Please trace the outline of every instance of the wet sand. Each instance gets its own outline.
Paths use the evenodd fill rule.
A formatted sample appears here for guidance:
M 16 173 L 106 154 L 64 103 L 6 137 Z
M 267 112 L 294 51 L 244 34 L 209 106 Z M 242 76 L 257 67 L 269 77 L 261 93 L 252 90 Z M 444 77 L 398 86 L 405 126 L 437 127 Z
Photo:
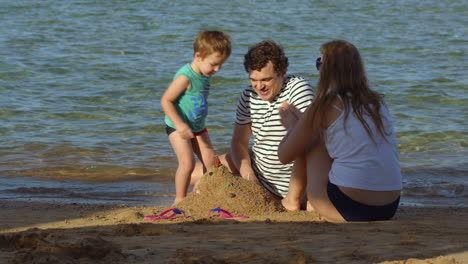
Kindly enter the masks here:
M 392 221 L 351 223 L 330 223 L 314 212 L 286 212 L 274 201 L 265 201 L 269 196 L 251 183 L 218 170 L 200 184 L 198 192 L 193 192 L 177 206 L 186 212 L 186 216 L 177 215 L 170 219 L 147 221 L 144 216 L 159 214 L 169 207 L 138 207 L 74 204 L 70 205 L 7 201 L 0 202 L 0 263 L 194 263 L 402 263 L 429 263 L 433 264 L 468 263 L 468 208 L 455 208 L 401 207 Z M 237 216 L 249 216 L 244 219 L 228 219 L 221 217 L 215 212 L 208 216 L 208 210 L 218 205 Z

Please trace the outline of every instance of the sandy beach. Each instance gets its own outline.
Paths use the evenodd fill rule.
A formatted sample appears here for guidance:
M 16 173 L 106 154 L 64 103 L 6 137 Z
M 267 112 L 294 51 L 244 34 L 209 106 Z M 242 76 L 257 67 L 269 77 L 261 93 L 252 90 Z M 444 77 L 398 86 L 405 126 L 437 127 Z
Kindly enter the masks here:
M 468 66 L 467 1 L 227 1 L 108 1 L 68 0 L 64 1 L 2 1 L 0 36 L 0 222 L 0 264 L 56 264 L 242 263 L 319 263 L 468 264 L 468 193 L 467 72 Z M 263 40 L 272 40 L 282 45 L 288 60 L 287 74 L 304 77 L 317 92 L 320 76 L 315 63 L 323 43 L 337 39 L 349 40 L 361 51 L 370 87 L 383 95 L 393 121 L 403 182 L 401 205 L 393 219 L 384 222 L 330 223 L 314 212 L 286 212 L 277 199 L 261 191 L 253 184 L 229 178 L 206 182 L 177 206 L 186 213 L 167 220 L 144 220 L 145 216 L 157 215 L 169 208 L 175 193 L 174 177 L 179 163 L 166 132 L 165 114 L 159 102 L 179 69 L 193 58 L 193 42 L 200 30 L 219 30 L 231 35 L 232 51 L 221 70 L 210 79 L 209 108 L 206 124 L 213 147 L 218 155 L 230 151 L 239 100 L 252 81 L 244 66 L 245 54 L 251 46 Z M 218 206 L 246 219 L 226 219 L 208 211 Z
M 228 174 L 220 168 L 203 178 L 196 192 L 192 192 L 177 207 L 185 212 L 186 216 L 179 214 L 169 219 L 146 221 L 145 216 L 160 214 L 169 207 L 131 207 L 123 205 L 51 204 L 32 202 L 0 201 L 0 263 L 71 263 L 251 263 L 408 263 L 455 264 L 468 263 L 468 208 L 400 207 L 393 220 L 381 222 L 338 223 L 328 222 L 315 212 L 298 211 L 288 212 L 279 207 L 277 202 L 268 198 L 269 193 L 256 184 Z M 215 212 L 208 215 L 209 208 L 221 206 L 236 216 L 249 216 L 243 219 L 225 219 Z
M 226 219 L 216 216 L 195 217 L 178 215 L 172 219 L 156 221 L 145 221 L 142 216 L 158 213 L 166 209 L 162 207 L 133 207 L 119 206 L 42 204 L 29 202 L 1 202 L 0 229 L 0 263 L 432 263 L 468 263 L 468 213 L 466 208 L 426 208 L 402 207 L 392 221 L 368 223 L 328 223 L 312 212 L 280 212 L 267 215 L 251 215 L 246 219 L 240 220 Z

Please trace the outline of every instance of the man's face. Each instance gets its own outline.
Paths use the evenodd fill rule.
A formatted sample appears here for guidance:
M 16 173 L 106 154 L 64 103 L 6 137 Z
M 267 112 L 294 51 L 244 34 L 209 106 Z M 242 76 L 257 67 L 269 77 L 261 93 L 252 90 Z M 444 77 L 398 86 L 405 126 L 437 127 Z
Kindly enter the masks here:
M 250 72 L 250 79 L 253 89 L 255 90 L 262 100 L 272 102 L 275 98 L 280 92 L 283 86 L 285 78 L 286 73 L 278 74 L 274 71 L 273 63 L 270 60 L 265 67 L 263 67 L 260 71 L 254 70 Z

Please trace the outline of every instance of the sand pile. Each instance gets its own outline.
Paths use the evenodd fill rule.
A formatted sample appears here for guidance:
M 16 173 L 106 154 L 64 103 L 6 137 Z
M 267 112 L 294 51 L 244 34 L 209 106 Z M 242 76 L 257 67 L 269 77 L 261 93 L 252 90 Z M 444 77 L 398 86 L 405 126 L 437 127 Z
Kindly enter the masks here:
M 14 252 L 14 257 L 10 263 L 59 264 L 98 263 L 127 263 L 125 255 L 117 244 L 110 241 L 105 240 L 98 236 L 75 239 L 71 239 L 64 236 L 59 236 L 49 235 L 45 232 L 28 232 L 17 234 L 0 235 L 0 250 Z
M 188 194 L 186 198 L 176 206 L 183 210 L 189 215 L 206 216 L 209 210 L 219 207 L 230 212 L 235 215 L 240 216 L 263 215 L 286 210 L 281 204 L 281 200 L 266 190 L 261 186 L 254 182 L 246 180 L 238 176 L 234 176 L 229 172 L 227 168 L 223 166 L 210 169 L 201 180 L 196 190 Z

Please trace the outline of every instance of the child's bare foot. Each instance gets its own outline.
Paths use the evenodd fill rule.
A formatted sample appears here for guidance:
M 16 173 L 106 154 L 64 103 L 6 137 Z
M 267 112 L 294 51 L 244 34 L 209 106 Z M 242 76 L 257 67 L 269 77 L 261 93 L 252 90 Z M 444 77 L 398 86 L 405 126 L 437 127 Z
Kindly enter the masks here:
M 171 206 L 174 207 L 178 205 L 176 204 L 178 204 L 184 199 L 182 198 L 176 198 Z
M 299 200 L 295 201 L 291 201 L 291 199 L 287 197 L 283 199 L 282 198 L 281 202 L 283 206 L 284 207 L 289 211 L 295 211 L 300 210 L 300 202 Z

